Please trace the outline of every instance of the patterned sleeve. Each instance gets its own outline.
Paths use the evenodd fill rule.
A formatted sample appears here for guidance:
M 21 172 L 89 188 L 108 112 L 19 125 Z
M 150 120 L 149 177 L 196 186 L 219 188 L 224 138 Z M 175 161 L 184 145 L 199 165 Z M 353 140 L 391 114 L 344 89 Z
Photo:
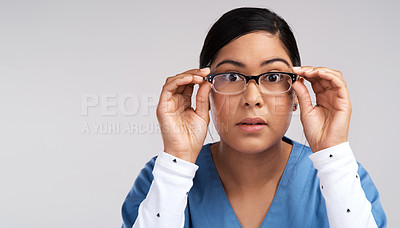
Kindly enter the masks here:
M 122 207 L 122 211 L 123 223 L 122 228 L 131 227 L 137 228 L 156 227 L 183 227 L 185 222 L 185 217 L 187 201 L 187 194 L 193 184 L 193 179 L 198 168 L 198 166 L 161 151 L 158 156 L 153 158 L 141 171 L 126 199 Z
M 320 180 L 320 189 L 325 200 L 330 227 L 334 228 L 338 227 L 342 228 L 353 227 L 351 228 L 359 227 L 361 228 L 386 227 L 386 216 L 379 200 L 379 193 L 365 169 L 357 162 L 351 149 L 348 142 L 347 142 L 319 151 L 309 156 L 312 161 L 314 166 L 318 171 L 318 176 Z

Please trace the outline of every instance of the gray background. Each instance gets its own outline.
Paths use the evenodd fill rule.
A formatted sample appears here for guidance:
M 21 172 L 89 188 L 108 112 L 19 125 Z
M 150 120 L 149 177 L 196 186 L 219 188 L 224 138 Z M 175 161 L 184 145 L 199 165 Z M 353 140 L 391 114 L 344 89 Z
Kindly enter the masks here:
M 400 219 L 397 208 L 399 203 L 398 153 L 399 103 L 396 96 L 400 78 L 398 74 L 399 32 L 398 1 L 231 1 L 108 1 L 58 1 L 0 0 L 0 139 L 0 227 L 117 227 L 121 225 L 120 207 L 140 170 L 146 162 L 163 148 L 160 133 L 152 127 L 157 125 L 155 110 L 165 78 L 198 66 L 198 57 L 206 34 L 211 25 L 226 11 L 241 6 L 258 6 L 270 8 L 283 17 L 292 27 L 299 44 L 303 65 L 324 66 L 342 71 L 349 88 L 353 109 L 349 141 L 358 161 L 368 170 L 381 195 L 381 201 L 387 214 L 390 227 L 400 227 Z M 302 143 L 306 143 L 298 116 L 295 112 L 288 136 Z M 132 133 L 112 130 L 111 124 L 137 126 L 144 123 L 144 128 Z M 88 94 L 99 101 L 95 106 L 85 109 L 83 100 Z M 207 142 L 219 139 L 211 125 Z M 129 113 L 121 111 L 120 106 L 133 111 Z M 104 129 L 96 131 L 96 123 Z M 91 132 L 83 131 L 86 125 Z

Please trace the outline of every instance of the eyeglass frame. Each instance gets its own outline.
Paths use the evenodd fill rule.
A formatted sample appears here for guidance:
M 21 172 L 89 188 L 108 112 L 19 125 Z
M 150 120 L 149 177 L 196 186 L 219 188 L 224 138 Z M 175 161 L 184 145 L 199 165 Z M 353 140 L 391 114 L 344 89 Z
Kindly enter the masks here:
M 286 74 L 290 76 L 292 80 L 292 84 L 291 83 L 290 87 L 288 90 L 281 92 L 263 92 L 265 93 L 274 94 L 278 94 L 288 92 L 292 87 L 292 85 L 297 79 L 298 77 L 298 75 L 294 73 L 286 72 L 266 72 L 256 76 L 249 76 L 236 72 L 224 72 L 220 73 L 216 73 L 207 75 L 204 79 L 204 81 L 207 81 L 212 84 L 212 86 L 213 90 L 217 93 L 224 94 L 237 94 L 242 92 L 245 90 L 246 90 L 248 83 L 250 80 L 254 79 L 258 87 L 259 85 L 259 78 L 262 76 L 270 74 L 278 73 L 282 74 Z M 215 77 L 219 75 L 228 74 L 230 73 L 233 73 L 244 77 L 246 81 L 245 86 L 243 89 L 243 90 L 236 92 L 232 93 L 228 93 L 218 92 L 215 88 L 212 82 Z

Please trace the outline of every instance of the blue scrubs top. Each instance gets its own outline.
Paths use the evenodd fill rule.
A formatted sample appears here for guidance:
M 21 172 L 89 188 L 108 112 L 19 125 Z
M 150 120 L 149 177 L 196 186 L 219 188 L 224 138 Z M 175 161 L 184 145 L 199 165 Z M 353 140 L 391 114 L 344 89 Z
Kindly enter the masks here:
M 285 136 L 281 139 L 293 145 L 290 155 L 269 210 L 260 227 L 265 228 L 269 227 L 290 228 L 298 227 L 302 228 L 307 227 L 324 228 L 329 226 L 325 202 L 319 187 L 319 180 L 317 172 L 308 156 L 313 153 L 310 148 Z M 202 147 L 196 162 L 199 167 L 193 180 L 193 185 L 188 195 L 188 200 L 185 212 L 185 228 L 240 228 L 241 225 L 231 205 L 223 187 L 211 155 L 210 146 L 214 143 L 209 143 Z M 149 190 L 153 177 L 152 172 L 157 155 L 145 165 L 139 174 L 122 207 L 123 228 L 127 227 L 131 228 L 138 215 L 138 207 L 145 198 Z M 359 166 L 358 172 L 363 190 L 372 206 L 372 213 L 379 228 L 387 226 L 386 216 L 379 199 L 379 194 L 367 171 L 357 162 Z

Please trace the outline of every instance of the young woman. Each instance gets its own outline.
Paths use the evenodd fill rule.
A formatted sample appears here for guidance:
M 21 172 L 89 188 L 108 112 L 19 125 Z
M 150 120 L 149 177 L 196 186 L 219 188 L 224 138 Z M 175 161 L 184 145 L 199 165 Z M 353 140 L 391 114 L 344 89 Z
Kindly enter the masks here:
M 123 227 L 198 227 L 202 228 L 268 227 L 386 227 L 386 217 L 379 200 L 379 194 L 366 170 L 355 159 L 348 142 L 349 123 L 352 109 L 347 88 L 341 72 L 324 67 L 301 66 L 300 57 L 295 39 L 287 23 L 275 13 L 263 8 L 238 8 L 225 13 L 211 28 L 205 40 L 200 57 L 200 69 L 192 69 L 167 79 L 161 93 L 157 111 L 165 149 L 148 162 L 137 178 L 122 207 Z M 290 124 L 292 112 L 300 106 L 301 120 L 309 147 L 284 136 Z M 203 145 L 210 119 L 209 109 L 221 141 Z M 303 81 L 308 80 L 312 85 L 318 103 L 314 107 Z M 200 85 L 196 96 L 196 109 L 191 108 L 191 97 L 195 83 Z

